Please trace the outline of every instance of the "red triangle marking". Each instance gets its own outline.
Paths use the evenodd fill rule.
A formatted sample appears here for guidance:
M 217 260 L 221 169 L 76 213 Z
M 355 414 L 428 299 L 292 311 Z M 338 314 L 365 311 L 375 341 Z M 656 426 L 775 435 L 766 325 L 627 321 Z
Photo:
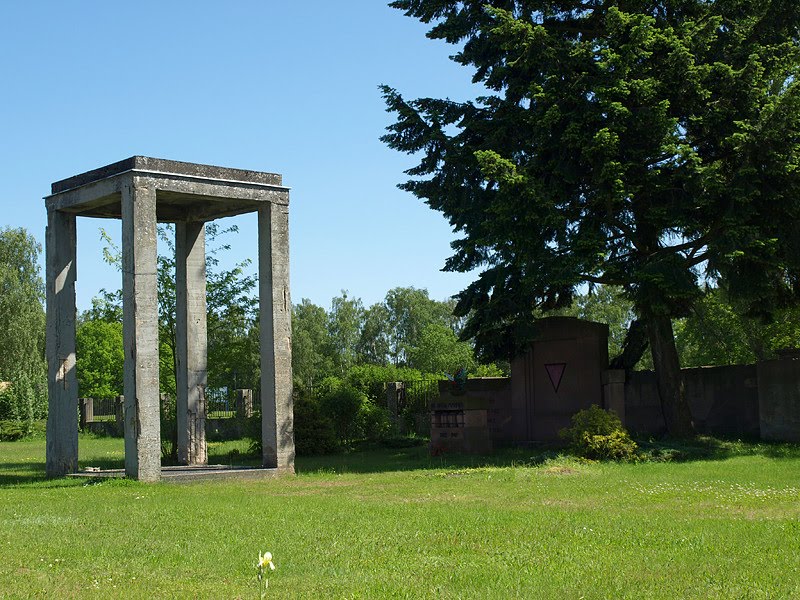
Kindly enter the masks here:
M 555 392 L 557 392 L 561 382 L 566 365 L 566 363 L 553 363 L 551 364 L 546 364 L 544 365 L 547 371 L 550 380 L 552 385 Z

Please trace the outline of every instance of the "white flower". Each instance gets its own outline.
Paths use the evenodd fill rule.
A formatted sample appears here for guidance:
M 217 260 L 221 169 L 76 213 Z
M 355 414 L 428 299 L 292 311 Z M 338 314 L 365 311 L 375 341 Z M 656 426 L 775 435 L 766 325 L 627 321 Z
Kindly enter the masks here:
M 276 567 L 272 561 L 272 555 L 270 552 L 266 552 L 262 555 L 259 551 L 259 560 L 257 565 L 260 570 L 265 570 L 268 566 L 270 570 L 275 570 Z

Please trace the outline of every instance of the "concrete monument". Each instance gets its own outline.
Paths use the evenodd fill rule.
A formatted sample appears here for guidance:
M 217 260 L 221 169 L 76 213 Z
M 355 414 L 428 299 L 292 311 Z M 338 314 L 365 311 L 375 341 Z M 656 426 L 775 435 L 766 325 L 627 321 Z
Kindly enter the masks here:
M 157 222 L 175 223 L 177 311 L 176 315 L 178 456 L 182 464 L 201 465 L 207 462 L 205 435 L 205 389 L 207 377 L 206 289 L 204 223 L 213 219 L 251 212 L 258 212 L 258 228 L 263 466 L 293 472 L 294 458 L 291 356 L 291 307 L 289 294 L 288 191 L 278 174 L 258 172 L 136 156 L 52 184 L 51 195 L 45 198 L 48 217 L 46 240 L 46 293 L 49 412 L 47 426 L 46 468 L 48 476 L 60 476 L 77 471 L 78 447 L 78 389 L 75 368 L 75 346 L 76 216 L 122 219 L 125 467 L 127 476 L 152 482 L 161 478 L 157 287 Z

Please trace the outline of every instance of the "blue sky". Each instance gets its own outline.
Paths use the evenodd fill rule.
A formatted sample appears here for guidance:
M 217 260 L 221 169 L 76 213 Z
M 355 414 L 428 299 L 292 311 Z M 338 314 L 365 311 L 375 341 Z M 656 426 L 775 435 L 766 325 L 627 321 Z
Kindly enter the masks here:
M 305 297 L 325 307 L 344 288 L 368 304 L 380 301 L 390 288 L 401 285 L 427 288 L 433 298 L 444 299 L 465 287 L 473 276 L 440 272 L 454 237 L 446 220 L 414 197 L 395 188 L 415 159 L 388 149 L 378 139 L 393 118 L 385 110 L 377 85 L 387 83 L 409 97 L 430 96 L 464 99 L 475 95 L 469 71 L 448 60 L 453 47 L 425 38 L 426 26 L 375 0 L 284 2 L 273 1 L 201 2 L 5 2 L 0 10 L 0 226 L 25 227 L 43 243 L 46 218 L 43 200 L 51 182 L 137 154 L 177 160 L 282 173 L 291 191 L 290 221 L 292 297 L 295 302 Z M 118 221 L 78 219 L 78 307 L 86 309 L 100 288 L 117 289 L 121 283 L 119 274 L 101 261 L 100 226 L 119 238 Z M 257 258 L 254 214 L 220 222 L 235 222 L 240 228 L 225 263 Z

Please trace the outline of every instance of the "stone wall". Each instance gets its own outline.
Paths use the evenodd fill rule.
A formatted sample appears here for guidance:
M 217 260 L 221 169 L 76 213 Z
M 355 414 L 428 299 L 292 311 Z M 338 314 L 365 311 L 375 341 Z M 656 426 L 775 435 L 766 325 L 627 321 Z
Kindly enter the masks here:
M 757 366 L 758 380 L 758 402 L 761 437 L 765 440 L 800 442 L 800 360 L 788 358 L 759 362 Z
M 759 417 L 759 390 L 756 364 L 723 366 L 682 369 L 686 394 L 698 432 L 716 435 L 757 438 L 760 432 Z M 625 425 L 632 433 L 643 435 L 660 435 L 666 431 L 656 384 L 655 373 L 651 371 L 629 372 L 625 385 Z
M 698 432 L 721 436 L 780 441 L 800 442 L 800 358 L 785 357 L 778 360 L 765 361 L 754 365 L 737 365 L 683 369 L 687 397 Z M 554 400 L 547 403 L 551 414 L 537 415 L 530 368 L 516 369 L 513 378 L 470 379 L 459 393 L 470 401 L 480 400 L 487 409 L 487 427 L 492 445 L 496 446 L 537 441 L 553 441 L 558 439 L 558 430 L 568 423 L 569 416 L 575 412 L 574 399 L 567 398 L 560 407 Z M 622 417 L 626 427 L 636 435 L 660 435 L 666 432 L 654 372 L 642 371 L 625 374 L 621 371 L 606 371 L 611 377 L 603 377 L 592 402 L 615 411 Z M 612 385 L 622 388 L 614 396 L 613 407 L 609 402 L 609 390 Z M 531 421 L 539 421 L 536 428 L 527 426 Z M 585 400 L 587 395 L 582 393 L 577 399 Z M 605 392 L 599 401 L 601 387 Z

